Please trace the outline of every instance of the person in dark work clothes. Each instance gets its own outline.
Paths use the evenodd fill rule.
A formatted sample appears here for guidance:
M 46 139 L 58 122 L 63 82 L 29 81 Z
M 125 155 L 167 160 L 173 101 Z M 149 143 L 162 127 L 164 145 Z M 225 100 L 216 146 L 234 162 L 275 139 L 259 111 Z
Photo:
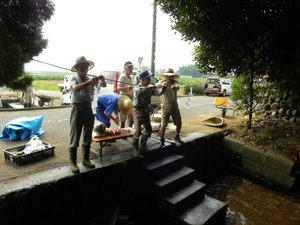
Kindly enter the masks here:
M 153 95 L 158 96 L 163 94 L 164 90 L 165 84 L 161 83 L 154 84 L 150 84 L 150 78 L 152 75 L 147 71 L 143 71 L 139 76 L 141 82 L 137 85 L 134 88 L 133 106 L 134 106 L 133 114 L 134 124 L 135 131 L 133 137 L 133 156 L 137 157 L 139 154 L 139 146 L 138 146 L 140 135 L 141 139 L 140 151 L 145 152 L 149 151 L 146 145 L 147 140 L 151 136 L 152 130 L 150 119 L 149 111 L 149 106 L 151 102 L 151 96 Z M 142 124 L 144 126 L 145 130 L 141 137 L 141 128 Z

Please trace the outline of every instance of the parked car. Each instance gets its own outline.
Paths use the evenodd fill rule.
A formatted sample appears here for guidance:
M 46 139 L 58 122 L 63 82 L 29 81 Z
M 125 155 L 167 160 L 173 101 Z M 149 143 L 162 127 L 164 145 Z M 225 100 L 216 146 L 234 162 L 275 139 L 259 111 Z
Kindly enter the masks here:
M 229 95 L 232 93 L 231 82 L 229 79 L 219 78 L 207 78 L 203 86 L 204 90 L 204 92 L 207 96 L 211 94 L 216 94 L 220 95 L 224 97 L 227 95 Z

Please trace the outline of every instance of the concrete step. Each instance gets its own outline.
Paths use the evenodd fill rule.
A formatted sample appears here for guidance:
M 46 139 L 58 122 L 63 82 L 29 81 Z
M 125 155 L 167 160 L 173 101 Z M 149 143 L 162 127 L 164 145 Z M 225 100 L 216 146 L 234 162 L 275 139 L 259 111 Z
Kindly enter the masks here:
M 156 193 L 160 196 L 165 196 L 170 194 L 186 186 L 191 183 L 194 179 L 195 175 L 195 170 L 184 166 L 174 171 L 163 176 L 160 176 L 154 180 L 153 181 L 154 189 Z
M 164 157 L 151 162 L 146 163 L 145 168 L 148 173 L 149 177 L 153 179 L 159 176 L 162 176 L 168 173 L 170 173 L 182 167 L 183 165 L 183 163 L 184 157 L 180 155 L 169 155 L 171 156 Z
M 191 206 L 200 201 L 204 198 L 206 189 L 206 185 L 203 183 L 196 180 L 193 180 L 190 184 L 175 192 L 163 198 L 161 203 L 162 209 L 166 211 L 171 214 L 177 214 L 181 212 Z
M 176 154 L 176 150 L 174 149 L 174 145 L 167 143 L 166 142 L 166 147 L 162 149 L 162 148 L 159 147 L 152 149 L 149 146 L 147 147 L 151 149 L 151 151 L 147 153 L 144 153 L 145 157 L 145 162 L 147 163 L 158 160 L 160 158 L 161 158 Z M 157 146 L 159 146 L 159 142 L 158 141 Z M 151 146 L 151 143 L 150 144 Z
M 224 224 L 225 222 L 227 208 L 227 204 L 220 201 L 214 198 L 207 196 L 205 196 L 201 201 L 184 211 L 180 214 L 176 216 L 176 219 L 180 221 L 185 225 L 189 224 L 193 225 L 197 224 L 198 225 L 213 225 Z

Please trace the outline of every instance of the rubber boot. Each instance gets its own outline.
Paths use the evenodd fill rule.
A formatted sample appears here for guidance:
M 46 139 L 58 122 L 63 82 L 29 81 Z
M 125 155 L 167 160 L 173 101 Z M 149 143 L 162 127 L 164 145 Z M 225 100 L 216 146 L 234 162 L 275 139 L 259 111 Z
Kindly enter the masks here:
M 136 157 L 139 155 L 138 146 L 139 139 L 134 139 L 133 137 L 133 150 L 132 154 L 135 158 Z
M 165 140 L 166 139 L 162 138 L 160 140 L 160 148 L 165 148 Z
M 176 145 L 180 145 L 184 143 L 180 138 L 179 134 L 176 134 L 175 141 Z
M 133 127 L 133 123 L 135 123 L 133 121 L 129 121 L 128 127 Z
M 148 137 L 144 135 L 142 135 L 141 140 L 141 142 L 139 148 L 142 152 L 149 152 L 151 151 L 147 148 L 146 144 Z
M 70 167 L 71 171 L 74 173 L 79 173 L 80 171 L 78 166 L 77 165 L 77 149 L 73 150 L 75 149 L 70 149 L 69 151 Z
M 95 168 L 95 164 L 94 164 L 89 160 L 90 150 L 90 146 L 82 146 L 82 150 L 83 160 L 82 164 L 87 167 L 91 168 Z

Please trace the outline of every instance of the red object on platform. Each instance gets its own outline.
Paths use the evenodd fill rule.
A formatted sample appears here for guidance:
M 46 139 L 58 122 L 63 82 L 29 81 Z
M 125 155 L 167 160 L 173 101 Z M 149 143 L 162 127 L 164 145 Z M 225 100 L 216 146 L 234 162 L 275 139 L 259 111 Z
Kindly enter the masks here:
M 113 92 L 116 93 L 117 93 L 117 89 L 118 75 L 118 71 L 116 71 L 115 80 L 114 81 L 114 85 Z

